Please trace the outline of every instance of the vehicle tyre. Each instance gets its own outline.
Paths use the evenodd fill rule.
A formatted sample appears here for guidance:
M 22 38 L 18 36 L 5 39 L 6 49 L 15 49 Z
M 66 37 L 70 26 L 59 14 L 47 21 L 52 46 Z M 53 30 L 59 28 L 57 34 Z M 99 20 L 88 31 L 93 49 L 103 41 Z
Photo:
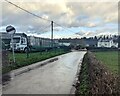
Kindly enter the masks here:
M 26 49 L 25 47 L 24 52 L 27 53 L 27 48 Z M 28 47 L 28 51 L 29 53 L 29 49 Z

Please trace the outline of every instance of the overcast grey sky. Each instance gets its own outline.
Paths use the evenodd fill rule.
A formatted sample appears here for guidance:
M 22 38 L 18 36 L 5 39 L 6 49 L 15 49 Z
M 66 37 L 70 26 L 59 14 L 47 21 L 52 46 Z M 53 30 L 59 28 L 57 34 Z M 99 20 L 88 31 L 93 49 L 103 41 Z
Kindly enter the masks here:
M 45 0 L 43 1 L 39 0 L 35 0 L 31 2 L 28 2 L 28 0 L 24 1 L 26 0 L 16 0 L 20 2 L 16 2 L 12 0 L 8 0 L 19 6 L 27 10 L 44 18 L 50 20 L 52 20 L 57 23 L 67 28 L 69 30 L 64 29 L 59 26 L 54 25 L 54 38 L 66 38 L 71 37 L 71 38 L 87 36 L 85 37 L 94 36 L 109 34 L 118 34 L 118 0 L 113 0 L 110 2 L 80 2 L 83 0 L 70 0 L 68 3 L 68 0 Z M 33 16 L 25 12 L 6 2 L 2 2 L 2 18 L 0 21 L 2 25 L 0 28 L 1 33 L 2 32 L 5 32 L 5 29 L 7 25 L 14 25 L 17 30 L 17 32 L 24 32 L 28 34 L 28 35 L 32 35 L 44 37 L 50 37 L 50 22 L 49 22 Z M 116 1 L 117 2 L 114 2 L 112 1 Z M 75 34 L 78 33 L 79 35 Z

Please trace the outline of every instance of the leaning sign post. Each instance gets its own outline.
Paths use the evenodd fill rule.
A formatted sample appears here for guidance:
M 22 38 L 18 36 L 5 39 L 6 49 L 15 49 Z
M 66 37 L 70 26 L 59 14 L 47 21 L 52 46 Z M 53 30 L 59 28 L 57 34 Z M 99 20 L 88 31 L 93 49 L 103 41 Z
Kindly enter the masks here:
M 10 25 L 11 26 L 7 26 L 6 28 L 6 32 L 11 35 L 12 47 L 13 59 L 13 60 L 15 64 L 15 60 L 14 49 L 14 45 L 13 38 L 16 31 L 14 27 Z

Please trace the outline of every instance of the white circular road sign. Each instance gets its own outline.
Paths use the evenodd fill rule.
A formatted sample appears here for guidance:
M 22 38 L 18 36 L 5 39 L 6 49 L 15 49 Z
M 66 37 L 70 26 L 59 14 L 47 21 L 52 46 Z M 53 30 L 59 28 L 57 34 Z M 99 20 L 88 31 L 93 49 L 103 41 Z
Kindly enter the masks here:
M 10 34 L 15 34 L 16 31 L 14 27 L 10 25 L 11 26 L 7 26 L 6 28 L 6 32 Z

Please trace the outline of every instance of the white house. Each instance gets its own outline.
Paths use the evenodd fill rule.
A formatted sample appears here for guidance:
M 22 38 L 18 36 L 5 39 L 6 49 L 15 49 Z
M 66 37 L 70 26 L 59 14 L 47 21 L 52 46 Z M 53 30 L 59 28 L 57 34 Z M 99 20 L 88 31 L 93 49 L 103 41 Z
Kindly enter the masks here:
M 97 47 L 106 47 L 111 48 L 109 47 L 114 47 L 118 48 L 118 42 L 113 41 L 113 39 L 100 39 L 97 44 Z

